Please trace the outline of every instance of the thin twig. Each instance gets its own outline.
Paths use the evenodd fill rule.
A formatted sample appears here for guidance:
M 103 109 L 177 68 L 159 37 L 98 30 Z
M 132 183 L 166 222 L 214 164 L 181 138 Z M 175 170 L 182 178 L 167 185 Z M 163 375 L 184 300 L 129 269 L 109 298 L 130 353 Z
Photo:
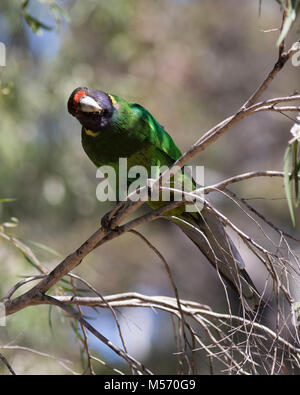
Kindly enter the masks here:
M 15 371 L 13 369 L 10 365 L 6 358 L 0 353 L 0 358 L 1 360 L 10 372 L 12 375 L 16 375 Z

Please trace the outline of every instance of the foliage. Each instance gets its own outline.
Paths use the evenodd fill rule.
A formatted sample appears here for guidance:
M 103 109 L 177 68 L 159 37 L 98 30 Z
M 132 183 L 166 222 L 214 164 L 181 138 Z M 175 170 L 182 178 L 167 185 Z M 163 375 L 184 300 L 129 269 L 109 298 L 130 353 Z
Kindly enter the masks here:
M 25 287 L 35 268 L 39 276 L 53 268 L 91 233 L 99 225 L 101 216 L 111 207 L 95 202 L 95 172 L 82 153 L 78 127 L 66 114 L 66 99 L 75 86 L 83 85 L 94 86 L 142 103 L 156 115 L 184 151 L 205 131 L 241 104 L 273 61 L 276 39 L 272 33 L 261 34 L 259 26 L 279 26 L 282 18 L 277 7 L 264 12 L 263 1 L 260 22 L 249 4 L 241 7 L 239 20 L 232 21 L 237 3 L 224 2 L 216 14 L 213 2 L 199 6 L 195 1 L 88 1 L 83 2 L 29 1 L 18 2 L 1 0 L 0 38 L 9 48 L 8 68 L 1 70 L 0 104 L 1 108 L 0 155 L 1 161 L 0 176 L 1 196 L 13 196 L 17 199 L 0 199 L 0 207 L 2 240 L 0 245 L 1 297 L 22 273 Z M 100 288 L 102 294 L 115 293 L 112 303 L 121 310 L 123 301 L 117 298 L 120 291 L 139 288 L 144 294 L 168 294 L 173 291 L 159 266 L 152 265 L 153 257 L 128 234 L 116 241 L 116 248 L 103 248 L 76 269 L 77 278 L 63 278 L 49 294 L 63 299 L 90 295 Z M 5 334 L 1 333 L 1 343 L 9 347 L 13 338 L 31 349 L 44 349 L 48 362 L 53 353 L 64 357 L 59 362 L 63 373 L 64 365 L 74 373 L 87 369 L 92 374 L 91 360 L 97 363 L 96 373 L 117 372 L 125 367 L 83 334 L 84 330 L 73 317 L 34 306 L 13 316 Z M 290 120 L 273 113 L 275 121 L 256 115 L 236 131 L 211 147 L 209 154 L 204 151 L 198 159 L 209 168 L 215 181 L 252 168 L 281 168 L 286 136 L 282 131 L 290 129 Z M 170 259 L 179 294 L 187 302 L 183 306 L 187 315 L 196 307 L 190 300 L 200 300 L 222 312 L 227 307 L 221 282 L 199 263 L 199 255 L 168 225 L 153 225 L 146 232 Z M 202 344 L 200 372 L 209 372 L 210 367 L 203 362 L 215 346 L 222 361 L 233 363 L 235 359 L 227 353 L 223 343 L 233 348 L 243 340 L 244 326 L 239 333 L 234 327 L 222 332 L 231 319 L 226 315 L 213 317 L 204 307 L 205 313 L 191 316 L 201 327 L 201 338 L 189 338 L 200 342 L 218 332 L 217 340 Z M 160 330 L 153 337 L 151 349 L 147 352 L 147 334 L 136 336 L 136 340 L 144 337 L 146 366 L 154 366 L 160 373 L 176 372 L 176 361 L 169 358 L 184 339 L 178 337 L 176 346 L 170 336 L 171 328 L 159 314 L 154 314 L 153 327 Z M 254 198 L 260 211 L 285 228 L 289 228 L 285 199 L 278 197 L 278 187 L 270 182 L 239 184 L 238 193 L 247 198 L 240 205 Z M 298 202 L 299 144 L 296 140 L 286 150 L 284 170 L 284 185 L 293 222 L 297 224 L 297 213 L 292 204 Z M 127 302 L 151 309 L 168 310 L 173 316 L 173 329 L 182 334 L 182 320 L 176 299 L 153 299 L 130 293 Z M 299 13 L 299 1 L 277 1 L 286 11 L 286 19 L 276 44 L 281 44 L 285 38 L 295 39 L 292 25 Z M 270 254 L 257 253 L 257 280 L 266 275 L 259 267 L 264 259 L 278 269 L 280 279 L 287 277 L 294 252 L 289 250 L 289 261 L 282 256 L 278 261 Z M 279 360 L 287 345 L 268 331 L 263 334 L 269 341 L 258 343 L 262 335 L 258 327 L 250 327 L 246 337 L 254 330 L 255 347 L 265 347 L 266 356 L 271 359 L 267 347 L 276 344 Z M 271 92 L 276 97 L 279 92 L 293 91 L 298 81 L 299 70 L 292 70 L 282 75 Z M 38 362 L 41 356 L 37 354 L 35 359 L 22 360 L 25 373 L 44 368 L 47 372 L 58 371 L 57 358 L 43 365 Z M 237 222 L 245 223 L 244 211 L 238 213 L 230 198 L 220 205 L 228 214 L 237 216 Z M 110 323 L 112 313 L 103 313 L 101 306 L 101 330 L 109 326 L 108 337 L 115 333 L 119 342 L 119 332 Z M 284 299 L 284 292 L 279 288 L 274 291 L 279 305 Z M 117 320 L 129 325 L 130 320 L 116 310 Z M 8 351 L 14 353 L 17 363 L 25 351 L 21 349 Z M 261 240 L 261 230 L 256 227 L 251 238 Z M 99 359 L 111 360 L 113 367 L 99 364 Z M 81 312 L 74 307 L 73 311 L 87 319 L 87 309 Z M 96 324 L 98 313 L 91 309 L 90 317 Z M 282 367 L 274 360 L 274 370 L 280 373 Z M 286 241 L 280 232 L 279 250 Z M 290 331 L 290 322 L 284 322 L 284 330 Z M 81 349 L 81 362 L 74 343 Z M 179 355 L 178 360 L 184 365 L 185 361 Z M 240 354 L 243 362 L 248 355 Z M 285 289 L 284 279 L 279 284 Z M 86 348 L 88 343 L 93 357 Z M 218 373 L 223 369 L 217 364 Z M 74 331 L 70 334 L 70 324 Z
M 277 46 L 278 46 L 283 42 L 292 26 L 299 14 L 300 8 L 300 0 L 276 0 L 282 7 L 286 14 L 282 28 L 282 29 L 277 42 Z
M 53 27 L 47 25 L 36 18 L 29 13 L 28 10 L 30 4 L 30 0 L 24 0 L 24 1 L 21 7 L 24 18 L 26 22 L 31 29 L 34 34 L 40 34 L 42 30 L 53 30 Z M 38 0 L 43 3 L 47 3 L 51 13 L 55 20 L 57 30 L 60 31 L 60 27 L 61 25 L 62 19 L 69 21 L 68 15 L 64 9 L 58 4 L 54 1 L 49 1 Z

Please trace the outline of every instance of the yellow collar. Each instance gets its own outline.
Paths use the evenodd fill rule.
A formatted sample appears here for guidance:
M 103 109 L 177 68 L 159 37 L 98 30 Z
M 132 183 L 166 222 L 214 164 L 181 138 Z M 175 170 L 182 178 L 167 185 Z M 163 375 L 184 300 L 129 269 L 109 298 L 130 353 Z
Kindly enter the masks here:
M 99 132 L 94 132 L 91 130 L 84 128 L 85 133 L 90 136 L 95 137 L 99 135 Z
M 112 102 L 112 103 L 114 107 L 117 103 L 116 99 L 111 95 L 108 95 L 110 98 Z

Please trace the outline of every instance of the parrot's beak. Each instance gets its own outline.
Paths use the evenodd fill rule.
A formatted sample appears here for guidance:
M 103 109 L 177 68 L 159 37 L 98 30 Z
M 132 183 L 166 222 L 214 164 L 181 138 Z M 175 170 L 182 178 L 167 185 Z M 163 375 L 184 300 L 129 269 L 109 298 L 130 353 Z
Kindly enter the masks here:
M 79 100 L 81 110 L 84 112 L 99 112 L 99 114 L 102 110 L 102 109 L 94 99 L 88 96 L 84 96 Z

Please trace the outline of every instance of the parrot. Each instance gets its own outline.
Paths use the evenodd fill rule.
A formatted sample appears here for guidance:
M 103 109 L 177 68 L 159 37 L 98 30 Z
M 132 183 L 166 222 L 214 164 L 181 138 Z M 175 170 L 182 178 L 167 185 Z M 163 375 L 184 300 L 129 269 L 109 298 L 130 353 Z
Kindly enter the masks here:
M 126 158 L 129 166 L 144 166 L 149 173 L 152 166 L 159 168 L 166 166 L 170 168 L 182 154 L 172 138 L 149 111 L 139 104 L 128 101 L 116 95 L 110 94 L 100 90 L 96 90 L 85 87 L 78 87 L 71 93 L 67 105 L 69 113 L 78 120 L 81 125 L 81 140 L 84 151 L 90 159 L 98 168 L 109 165 L 114 168 L 118 176 L 119 158 Z M 164 217 L 178 226 L 189 239 L 193 242 L 231 288 L 237 293 L 247 311 L 255 311 L 259 305 L 261 297 L 245 268 L 245 264 L 238 250 L 225 230 L 225 225 L 222 220 L 204 206 L 201 211 L 187 212 L 183 204 L 181 206 L 164 213 Z M 191 192 L 197 187 L 192 178 L 182 171 L 177 174 L 190 186 Z M 152 201 L 150 198 L 147 202 L 153 210 L 167 203 L 163 201 Z M 133 179 L 128 178 L 128 184 L 133 183 Z M 119 186 L 117 180 L 116 190 L 117 196 Z

